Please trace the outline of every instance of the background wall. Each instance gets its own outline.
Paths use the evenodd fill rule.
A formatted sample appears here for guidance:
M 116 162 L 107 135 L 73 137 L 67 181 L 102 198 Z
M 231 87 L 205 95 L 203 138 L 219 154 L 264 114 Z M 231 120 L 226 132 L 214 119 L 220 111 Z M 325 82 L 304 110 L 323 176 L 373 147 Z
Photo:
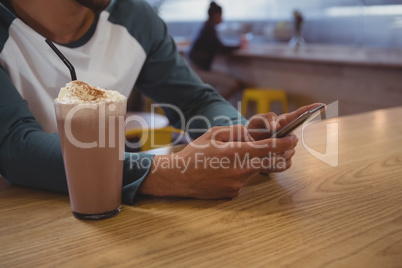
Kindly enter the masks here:
M 305 20 L 303 34 L 307 43 L 336 44 L 359 46 L 371 46 L 389 48 L 402 47 L 402 0 L 288 0 L 220 0 L 216 1 L 223 6 L 224 14 L 224 21 L 218 29 L 223 39 L 229 42 L 237 42 L 243 33 L 249 33 L 252 42 L 287 42 L 292 35 L 292 12 L 297 9 L 302 12 Z M 205 19 L 209 2 L 208 0 L 150 0 L 166 23 L 171 34 L 179 40 L 192 40 Z

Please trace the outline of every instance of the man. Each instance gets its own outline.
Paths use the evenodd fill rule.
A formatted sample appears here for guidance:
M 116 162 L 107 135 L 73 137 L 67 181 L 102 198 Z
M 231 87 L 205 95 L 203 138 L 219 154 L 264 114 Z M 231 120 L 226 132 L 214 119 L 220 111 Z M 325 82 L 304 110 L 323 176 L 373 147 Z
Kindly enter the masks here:
M 196 140 L 176 155 L 189 163 L 187 170 L 183 170 L 171 163 L 170 169 L 155 167 L 161 161 L 172 161 L 170 156 L 156 156 L 145 154 L 126 154 L 123 179 L 123 201 L 132 204 L 137 193 L 161 196 L 181 196 L 199 198 L 224 198 L 237 196 L 243 185 L 251 178 L 261 172 L 271 172 L 284 170 L 290 167 L 297 140 L 294 136 L 278 139 L 267 139 L 269 132 L 261 133 L 248 130 L 261 129 L 276 124 L 276 115 L 271 113 L 250 121 L 247 128 L 243 126 L 245 120 L 240 117 L 236 110 L 194 74 L 178 54 L 174 43 L 167 33 L 165 25 L 146 2 L 138 0 L 2 0 L 0 7 L 0 82 L 0 174 L 11 183 L 48 190 L 68 192 L 53 107 L 53 100 L 62 86 L 70 80 L 68 70 L 45 42 L 45 38 L 51 39 L 75 67 L 78 79 L 93 85 L 115 90 L 127 96 L 134 86 L 156 102 L 165 102 L 179 107 L 190 126 L 190 132 Z M 250 165 L 222 170 L 216 169 L 208 165 L 196 166 L 197 156 L 228 158 L 232 162 L 237 155 L 249 161 L 267 157 L 272 153 L 283 159 L 283 166 L 270 169 Z M 285 115 L 278 124 L 283 125 L 311 107 L 303 107 L 294 113 Z M 167 110 L 168 119 L 175 127 L 182 127 L 177 113 Z M 152 166 L 133 165 L 132 159 L 152 161 Z M 205 133 L 192 133 L 191 129 L 205 129 L 209 122 L 213 128 Z M 209 120 L 191 120 L 200 115 Z

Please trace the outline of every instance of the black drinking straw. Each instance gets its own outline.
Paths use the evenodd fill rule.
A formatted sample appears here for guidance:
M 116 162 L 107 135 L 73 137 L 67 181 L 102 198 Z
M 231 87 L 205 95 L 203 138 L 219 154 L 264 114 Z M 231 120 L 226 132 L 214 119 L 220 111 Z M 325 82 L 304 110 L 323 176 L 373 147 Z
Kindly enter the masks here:
M 59 57 L 64 63 L 68 68 L 70 71 L 72 81 L 77 80 L 77 79 L 74 67 L 73 66 L 67 59 L 56 47 L 51 40 L 47 39 L 46 38 L 46 42 Z

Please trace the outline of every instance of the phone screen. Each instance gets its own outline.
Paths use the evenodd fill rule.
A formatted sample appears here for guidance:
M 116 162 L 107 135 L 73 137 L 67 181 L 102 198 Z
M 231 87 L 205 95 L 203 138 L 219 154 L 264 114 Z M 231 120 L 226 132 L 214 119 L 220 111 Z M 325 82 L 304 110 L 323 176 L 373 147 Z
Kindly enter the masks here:
M 310 118 L 312 119 L 322 112 L 324 111 L 326 106 L 322 104 L 314 108 L 307 111 L 285 126 L 283 127 L 277 132 L 272 135 L 271 138 L 281 138 L 286 136 L 300 126 L 307 120 Z

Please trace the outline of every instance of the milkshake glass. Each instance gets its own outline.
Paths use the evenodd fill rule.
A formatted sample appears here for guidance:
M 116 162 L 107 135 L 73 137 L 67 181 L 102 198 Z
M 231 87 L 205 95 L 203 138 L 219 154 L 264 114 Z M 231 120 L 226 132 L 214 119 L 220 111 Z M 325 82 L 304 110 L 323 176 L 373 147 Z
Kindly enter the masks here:
M 79 81 L 73 81 L 61 89 L 59 96 L 54 102 L 58 128 L 62 150 L 72 212 L 75 217 L 82 219 L 104 219 L 118 214 L 121 209 L 121 201 L 125 132 L 125 126 L 124 119 L 126 111 L 126 104 L 127 98 L 117 92 L 94 87 Z

